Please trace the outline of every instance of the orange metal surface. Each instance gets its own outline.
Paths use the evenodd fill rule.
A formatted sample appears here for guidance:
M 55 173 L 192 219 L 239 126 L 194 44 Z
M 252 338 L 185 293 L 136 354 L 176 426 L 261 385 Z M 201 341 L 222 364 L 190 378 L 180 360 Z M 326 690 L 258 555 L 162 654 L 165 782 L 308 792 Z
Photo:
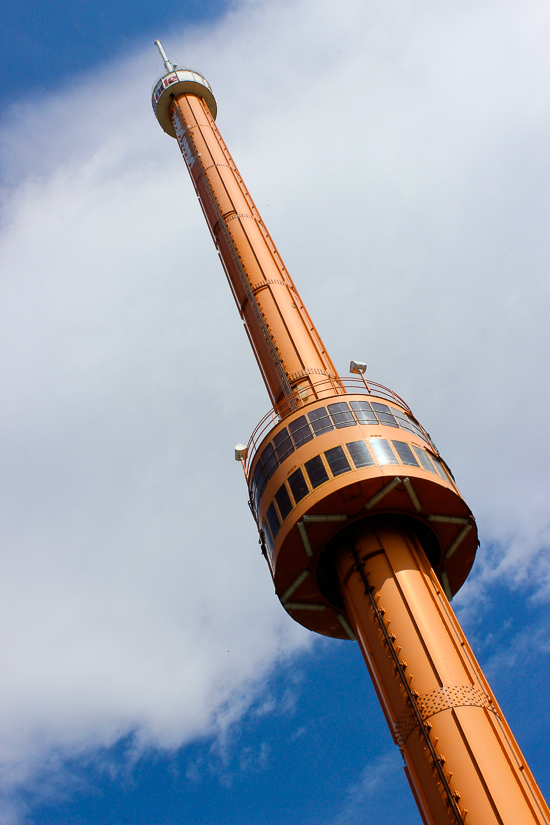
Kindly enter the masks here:
M 191 95 L 181 95 L 174 99 L 170 108 L 171 119 L 229 281 L 230 285 L 271 398 L 274 405 L 294 395 L 300 397 L 314 392 L 315 384 L 330 379 L 330 396 L 341 391 L 335 369 L 226 146 L 223 141 L 205 100 Z
M 412 531 L 399 530 L 388 518 L 356 524 L 354 529 L 341 536 L 336 564 L 349 620 L 355 632 L 395 741 L 400 745 L 408 768 L 408 776 L 426 825 L 465 821 L 470 825 L 512 825 L 549 822 L 550 813 L 480 669 L 449 604 Z M 376 609 L 365 591 L 371 587 Z M 457 805 L 458 813 L 453 815 L 453 805 Z
M 283 607 L 300 623 L 320 633 L 340 638 L 357 638 L 394 739 L 404 755 L 406 773 L 425 825 L 461 823 L 468 825 L 550 825 L 550 813 L 465 638 L 447 599 L 459 590 L 473 563 L 478 542 L 475 522 L 450 473 L 427 434 L 415 420 L 406 404 L 391 391 L 363 380 L 339 377 L 214 123 L 215 102 L 207 82 L 197 72 L 175 72 L 170 73 L 159 79 L 153 91 L 153 106 L 163 128 L 178 140 L 274 407 L 256 428 L 242 459 L 261 542 Z M 356 401 L 373 403 L 371 420 L 362 419 Z M 346 421 L 330 410 L 334 402 L 346 403 Z M 327 429 L 313 427 L 321 407 L 326 413 Z M 191 91 L 170 96 L 170 86 Z

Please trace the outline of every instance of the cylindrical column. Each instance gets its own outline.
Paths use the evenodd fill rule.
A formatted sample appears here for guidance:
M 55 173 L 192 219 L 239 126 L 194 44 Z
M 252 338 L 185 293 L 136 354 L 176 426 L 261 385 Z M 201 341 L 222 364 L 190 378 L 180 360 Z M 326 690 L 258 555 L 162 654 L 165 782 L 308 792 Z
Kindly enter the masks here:
M 550 812 L 479 667 L 456 618 L 413 531 L 393 522 L 389 516 L 360 522 L 342 535 L 337 560 L 340 586 L 348 614 L 393 735 L 404 756 L 407 775 L 425 825 L 448 825 L 452 822 L 482 825 L 541 825 L 550 823 Z
M 225 269 L 231 287 L 273 404 L 282 404 L 282 416 L 296 408 L 295 398 L 301 402 L 343 392 L 334 367 L 251 197 L 217 128 L 208 105 L 203 98 L 190 94 L 174 96 L 169 110 L 171 121 Z

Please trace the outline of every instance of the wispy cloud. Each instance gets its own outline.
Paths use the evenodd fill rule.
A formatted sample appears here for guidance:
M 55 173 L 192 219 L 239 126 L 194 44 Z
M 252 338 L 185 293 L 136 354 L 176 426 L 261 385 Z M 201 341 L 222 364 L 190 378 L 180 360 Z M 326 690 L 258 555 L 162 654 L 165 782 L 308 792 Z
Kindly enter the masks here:
M 369 802 L 380 796 L 384 786 L 388 786 L 392 781 L 403 769 L 398 750 L 393 750 L 381 756 L 373 762 L 369 762 L 361 772 L 358 780 L 351 785 L 345 792 L 342 807 L 336 816 L 331 820 L 330 825 L 362 825 L 365 821 L 365 809 Z

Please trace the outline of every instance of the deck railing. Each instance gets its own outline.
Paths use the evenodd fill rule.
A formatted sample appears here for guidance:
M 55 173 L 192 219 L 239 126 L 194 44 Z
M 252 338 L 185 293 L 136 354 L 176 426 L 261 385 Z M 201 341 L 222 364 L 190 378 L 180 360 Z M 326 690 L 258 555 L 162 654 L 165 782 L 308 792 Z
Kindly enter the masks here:
M 258 447 L 269 430 L 279 423 L 291 412 L 295 412 L 302 408 L 306 408 L 321 401 L 326 402 L 332 399 L 343 401 L 347 395 L 334 392 L 334 383 L 331 379 L 321 382 L 316 382 L 315 387 L 316 392 L 305 395 L 299 392 L 285 399 L 266 413 L 255 428 L 248 442 L 247 457 L 245 461 L 245 471 L 247 475 Z M 362 376 L 339 378 L 339 385 L 349 394 L 370 396 L 388 401 L 400 407 L 413 418 L 415 418 L 410 408 L 402 398 L 392 390 L 378 383 L 366 379 Z

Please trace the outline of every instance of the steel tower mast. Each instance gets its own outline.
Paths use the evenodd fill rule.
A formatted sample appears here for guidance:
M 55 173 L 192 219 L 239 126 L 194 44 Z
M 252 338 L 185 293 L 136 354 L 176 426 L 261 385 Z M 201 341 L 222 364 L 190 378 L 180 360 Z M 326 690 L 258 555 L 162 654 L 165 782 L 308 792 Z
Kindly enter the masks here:
M 364 363 L 351 362 L 352 378 L 339 376 L 217 128 L 215 99 L 205 78 L 197 72 L 172 65 L 157 40 L 166 71 L 153 86 L 153 109 L 162 129 L 178 141 L 274 408 L 257 425 L 248 444 L 235 447 L 247 479 L 250 504 L 276 590 L 284 609 L 303 626 L 327 636 L 358 641 L 391 732 L 403 755 L 406 774 L 425 825 L 550 825 L 550 812 L 481 670 L 449 603 L 469 574 L 478 544 L 476 523 L 446 463 L 405 402 L 391 390 L 366 380 Z

